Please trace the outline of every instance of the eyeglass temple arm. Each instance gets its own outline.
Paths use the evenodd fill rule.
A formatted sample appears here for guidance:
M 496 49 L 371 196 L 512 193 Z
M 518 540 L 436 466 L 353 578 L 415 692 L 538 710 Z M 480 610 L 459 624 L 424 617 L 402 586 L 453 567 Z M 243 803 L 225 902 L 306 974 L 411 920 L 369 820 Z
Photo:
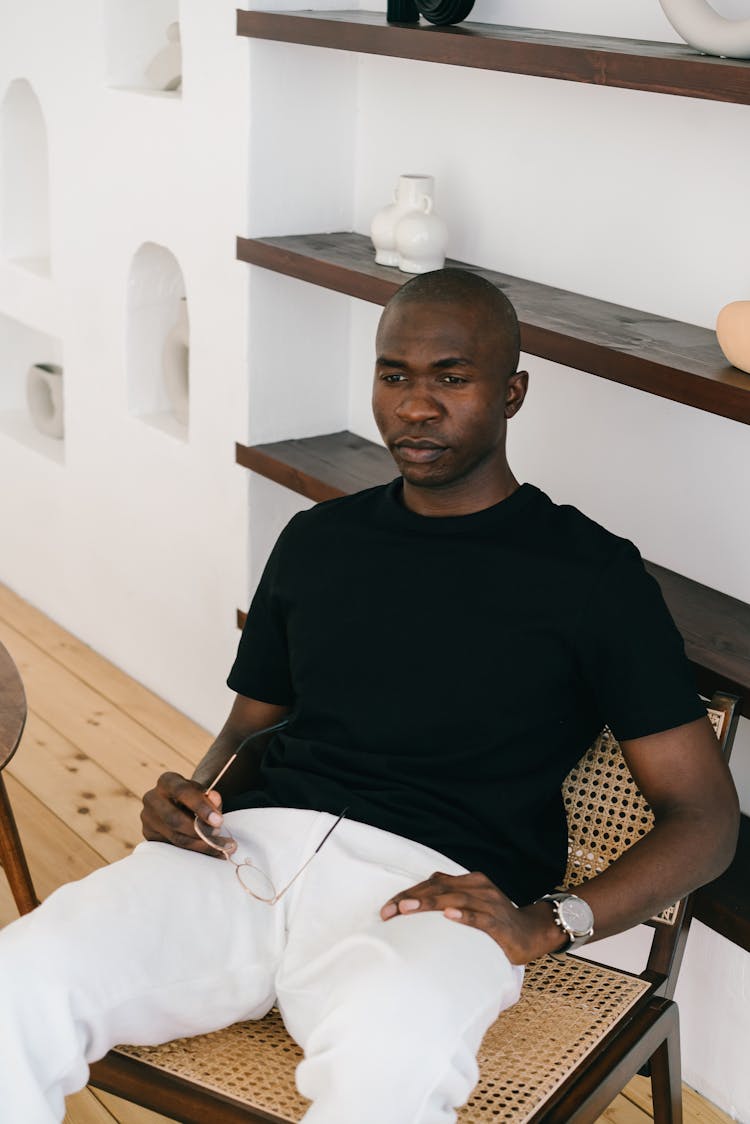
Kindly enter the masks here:
M 346 815 L 349 810 L 347 806 L 340 814 L 336 820 L 329 829 L 313 853 L 312 857 L 320 851 L 326 841 L 341 821 Z
M 203 791 L 207 794 L 215 789 L 218 783 L 233 763 L 242 752 L 245 747 L 255 740 L 274 733 L 286 726 L 288 720 L 285 719 L 280 722 L 253 732 L 243 739 L 238 746 L 236 750 L 225 763 L 217 775 L 208 787 Z
M 321 849 L 323 845 L 341 821 L 346 815 L 349 809 L 345 808 L 330 828 L 317 847 L 288 883 L 276 894 L 273 900 L 274 903 L 280 899 L 300 876 L 318 853 Z
M 204 791 L 205 795 L 214 790 L 219 781 L 235 760 L 237 756 L 236 752 L 231 755 L 220 771 L 214 779 Z

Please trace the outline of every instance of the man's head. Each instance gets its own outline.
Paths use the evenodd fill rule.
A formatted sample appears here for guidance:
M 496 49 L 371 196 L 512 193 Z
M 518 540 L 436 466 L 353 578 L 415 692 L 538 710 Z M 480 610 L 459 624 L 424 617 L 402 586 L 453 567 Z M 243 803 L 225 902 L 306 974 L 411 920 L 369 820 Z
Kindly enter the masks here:
M 401 287 L 385 308 L 377 331 L 373 410 L 378 427 L 408 486 L 419 489 L 451 489 L 475 494 L 480 506 L 511 477 L 505 457 L 506 421 L 520 409 L 526 391 L 527 374 L 516 370 L 519 356 L 519 329 L 514 307 L 498 289 L 483 278 L 464 270 L 450 269 L 423 274 Z

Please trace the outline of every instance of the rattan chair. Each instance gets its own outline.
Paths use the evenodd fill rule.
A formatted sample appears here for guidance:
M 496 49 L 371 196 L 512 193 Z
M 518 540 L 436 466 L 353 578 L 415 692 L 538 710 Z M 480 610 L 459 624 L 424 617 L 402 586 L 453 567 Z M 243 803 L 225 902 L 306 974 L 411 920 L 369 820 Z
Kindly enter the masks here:
M 0 862 L 6 873 L 17 907 L 21 913 L 30 912 L 38 903 L 3 778 L 2 771 L 13 756 L 19 744 L 25 724 L 27 711 L 24 689 L 16 666 L 7 650 L 0 643 Z
M 691 902 L 689 897 L 652 920 L 654 935 L 646 969 L 637 976 L 570 955 L 548 956 L 528 966 L 520 1002 L 502 1014 L 485 1036 L 479 1055 L 481 1078 L 468 1104 L 458 1112 L 460 1122 L 511 1121 L 515 1124 L 578 1124 L 595 1121 L 632 1076 L 649 1064 L 656 1124 L 681 1124 L 681 1091 L 677 1008 L 672 999 L 690 918 Z M 274 1010 L 261 1020 L 240 1023 L 218 1032 L 154 1047 L 120 1046 L 92 1067 L 91 1083 L 188 1124 L 251 1124 L 299 1122 L 309 1104 L 295 1091 L 294 1070 L 302 1055 Z M 631 777 L 615 739 L 606 729 L 566 779 L 563 790 L 569 825 L 569 860 L 564 884 L 572 888 L 601 871 L 653 826 L 653 816 Z M 725 755 L 730 752 L 738 716 L 737 698 L 715 694 L 708 711 Z

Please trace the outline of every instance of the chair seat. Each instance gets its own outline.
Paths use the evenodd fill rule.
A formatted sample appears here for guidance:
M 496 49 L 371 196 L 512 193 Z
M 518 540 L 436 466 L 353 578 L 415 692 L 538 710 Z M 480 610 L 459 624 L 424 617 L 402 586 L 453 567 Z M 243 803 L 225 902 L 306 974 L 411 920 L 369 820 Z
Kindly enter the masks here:
M 580 1062 L 604 1039 L 611 1028 L 652 988 L 644 979 L 569 956 L 544 958 L 528 966 L 520 1001 L 501 1016 L 486 1034 L 479 1053 L 480 1072 L 489 1076 L 481 1078 L 468 1104 L 458 1113 L 459 1121 L 512 1121 L 521 1124 L 560 1086 Z M 294 1087 L 294 1070 L 303 1053 L 287 1033 L 276 1008 L 261 1020 L 242 1022 L 216 1032 L 193 1038 L 180 1039 L 155 1047 L 119 1046 L 117 1052 L 194 1084 L 219 1093 L 253 1109 L 264 1111 L 292 1124 L 300 1120 L 309 1104 Z

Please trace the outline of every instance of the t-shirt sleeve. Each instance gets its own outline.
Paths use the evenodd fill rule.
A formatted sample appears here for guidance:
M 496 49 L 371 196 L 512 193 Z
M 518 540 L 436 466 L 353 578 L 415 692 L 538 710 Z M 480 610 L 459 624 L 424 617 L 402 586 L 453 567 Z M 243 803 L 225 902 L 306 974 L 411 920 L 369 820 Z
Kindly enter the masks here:
M 580 653 L 584 674 L 604 721 L 619 740 L 629 740 L 668 730 L 705 716 L 706 711 L 699 697 L 685 653 L 683 640 L 674 623 L 655 579 L 649 575 L 636 548 L 631 543 L 624 543 L 616 558 L 607 565 L 599 580 L 584 614 Z
M 227 680 L 229 688 L 241 695 L 277 705 L 291 705 L 293 699 L 287 639 L 286 616 L 279 588 L 279 577 L 288 538 L 288 527 L 280 536 L 269 558 L 250 606 L 240 640 L 236 657 Z

